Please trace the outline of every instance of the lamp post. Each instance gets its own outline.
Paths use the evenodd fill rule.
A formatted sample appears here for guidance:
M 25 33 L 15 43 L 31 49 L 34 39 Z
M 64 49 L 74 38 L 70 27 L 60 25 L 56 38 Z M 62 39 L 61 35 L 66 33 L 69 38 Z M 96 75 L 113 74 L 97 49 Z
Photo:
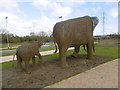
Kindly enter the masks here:
M 8 50 L 10 48 L 9 44 L 9 40 L 8 35 L 9 37 L 9 31 L 7 34 L 7 40 Z M 6 23 L 6 30 L 8 30 L 7 25 L 7 18 L 9 17 L 5 17 Z
M 62 22 L 62 16 L 57 17 L 61 19 Z
M 60 18 L 62 18 L 62 16 L 57 17 Z

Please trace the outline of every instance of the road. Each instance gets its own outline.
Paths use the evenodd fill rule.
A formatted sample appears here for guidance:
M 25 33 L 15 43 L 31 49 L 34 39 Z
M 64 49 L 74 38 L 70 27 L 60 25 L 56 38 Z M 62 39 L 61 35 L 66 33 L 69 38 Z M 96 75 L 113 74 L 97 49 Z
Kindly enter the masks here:
M 4 55 L 8 53 L 13 53 L 17 51 L 15 50 L 8 50 L 4 51 L 0 51 L 0 55 Z M 45 49 L 50 48 L 55 46 L 53 45 L 44 45 L 40 47 L 42 48 L 40 49 Z
M 0 63 L 6 62 L 13 61 L 13 55 L 9 56 L 0 57 Z M 40 53 L 42 56 L 49 55 L 53 54 L 54 50 L 50 50 L 48 51 L 41 51 Z M 70 48 L 67 50 L 71 50 L 75 48 L 72 48 L 74 47 Z M 18 60 L 16 58 L 16 56 L 14 60 Z M 58 51 L 57 54 L 59 51 L 58 49 Z

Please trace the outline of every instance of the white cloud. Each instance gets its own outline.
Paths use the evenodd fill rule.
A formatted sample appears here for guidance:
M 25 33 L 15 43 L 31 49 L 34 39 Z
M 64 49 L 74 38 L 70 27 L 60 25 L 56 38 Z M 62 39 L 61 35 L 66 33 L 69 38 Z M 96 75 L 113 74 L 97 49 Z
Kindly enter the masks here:
M 50 11 L 50 14 L 55 16 L 52 17 L 57 17 L 61 16 L 65 17 L 69 16 L 72 12 L 72 9 L 70 7 L 62 5 L 61 4 L 57 2 L 53 2 L 49 0 L 43 0 L 39 1 L 37 0 L 33 0 L 33 6 L 34 6 L 40 9 L 41 10 L 46 10 Z
M 7 18 L 8 24 L 11 23 L 17 23 L 14 21 L 18 21 L 19 19 L 19 17 L 11 13 L 5 12 L 0 12 L 0 15 L 1 19 L 0 23 L 5 27 L 5 20 L 6 22 L 5 17 L 9 17 Z
M 46 16 L 42 16 L 41 18 L 36 20 L 32 20 L 33 31 L 34 31 L 38 33 L 38 32 L 43 31 L 47 32 L 52 31 L 53 28 L 56 22 L 56 20 L 54 20 L 50 18 L 49 18 Z
M 87 15 L 88 15 L 88 9 L 86 7 L 85 9 L 77 10 L 75 14 L 75 17 L 81 17 Z
M 88 2 L 118 2 L 120 0 L 85 0 Z
M 118 31 L 118 26 L 116 25 L 110 25 L 112 26 L 108 25 L 107 25 L 105 30 L 106 34 L 116 33 L 115 32 L 117 33 Z
M 46 16 L 42 16 L 40 19 L 40 20 L 42 23 L 41 24 L 43 25 L 50 24 L 50 19 Z
M 28 20 L 30 21 L 26 20 L 28 21 L 22 19 L 14 14 L 10 13 L 6 13 L 8 12 L 4 13 L 0 13 L 1 20 L 0 23 L 0 28 L 6 28 L 6 24 L 5 17 L 6 16 L 8 17 L 7 21 L 8 25 L 8 29 L 9 33 L 17 34 L 17 35 L 21 36 L 25 36 L 30 34 L 30 32 L 34 32 L 37 33 L 41 31 L 46 31 L 44 32 L 52 31 L 53 27 L 56 22 L 56 21 L 51 19 L 46 16 L 43 16 L 38 19 L 34 20 L 36 19 Z
M 77 3 L 81 2 L 85 2 L 87 0 L 56 0 L 56 2 L 66 2 L 64 3 L 69 2 L 79 2 Z
M 63 5 L 71 7 L 76 7 L 78 4 L 79 6 L 85 4 L 87 2 L 84 0 L 66 0 L 62 1 L 60 0 L 57 2 L 62 2 L 62 6 Z
M 19 35 L 23 36 L 22 35 L 24 36 L 25 34 L 26 36 L 29 30 L 28 28 L 31 27 L 32 23 L 31 25 L 31 22 L 26 22 L 28 21 L 21 20 L 21 18 L 14 14 L 6 12 L 1 12 L 3 13 L 0 12 L 1 21 L 0 22 L 1 26 L 0 24 L 1 27 L 0 28 L 6 28 L 6 22 L 5 17 L 7 16 L 8 17 L 7 20 L 7 27 L 8 29 L 7 30 L 11 33 Z
M 94 7 L 96 8 L 92 8 L 92 10 L 94 13 L 98 13 L 101 9 L 101 7 Z
M 17 12 L 21 12 L 19 8 L 19 6 L 16 0 L 0 0 L 0 11 L 10 11 L 14 10 L 15 11 L 16 9 Z
M 57 2 L 119 2 L 119 0 L 54 0 Z
M 50 1 L 46 0 L 34 0 L 33 3 L 34 6 L 44 8 L 42 7 L 47 7 L 48 5 L 49 3 L 50 5 Z
M 50 5 L 52 6 L 51 7 L 53 10 L 52 15 L 59 17 L 60 16 L 66 17 L 70 15 L 72 13 L 72 9 L 71 8 L 66 6 L 67 7 L 62 7 L 60 4 L 54 3 Z
M 117 17 L 118 15 L 118 8 L 116 7 L 114 8 L 112 8 L 109 13 L 113 18 Z

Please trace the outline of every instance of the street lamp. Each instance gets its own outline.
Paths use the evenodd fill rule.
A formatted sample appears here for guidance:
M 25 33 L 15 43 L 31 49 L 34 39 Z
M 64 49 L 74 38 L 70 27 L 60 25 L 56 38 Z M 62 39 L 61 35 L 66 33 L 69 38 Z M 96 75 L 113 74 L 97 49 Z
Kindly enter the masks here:
M 58 18 L 61 19 L 62 22 L 62 17 L 63 16 L 59 16 Z
M 62 18 L 62 16 L 57 17 L 60 18 Z
M 8 50 L 10 48 L 9 43 L 9 37 L 8 39 L 9 31 L 7 34 L 7 40 Z M 9 17 L 5 17 L 6 23 L 6 30 L 8 30 L 7 27 L 7 18 Z

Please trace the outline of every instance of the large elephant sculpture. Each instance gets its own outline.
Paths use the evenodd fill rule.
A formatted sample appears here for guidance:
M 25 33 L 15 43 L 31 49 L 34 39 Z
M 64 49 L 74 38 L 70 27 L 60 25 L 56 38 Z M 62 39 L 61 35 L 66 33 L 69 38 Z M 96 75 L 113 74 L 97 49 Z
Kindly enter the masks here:
M 93 43 L 94 42 L 93 37 L 93 31 L 95 27 L 95 25 L 99 24 L 97 23 L 97 24 L 93 24 L 94 22 L 93 21 L 93 17 L 87 16 L 83 16 L 85 17 L 81 17 L 68 20 L 59 22 L 55 24 L 55 25 L 53 29 L 53 40 L 57 43 L 59 50 L 59 58 L 61 62 L 61 66 L 64 67 L 68 66 L 67 62 L 66 61 L 66 52 L 69 47 L 75 47 L 74 52 L 74 54 L 78 55 L 77 54 L 79 53 L 79 49 L 81 45 L 86 45 L 87 47 L 87 53 L 88 59 L 92 59 L 93 55 L 92 53 Z M 96 19 L 94 17 L 94 20 L 98 21 L 96 20 L 97 19 L 98 19 L 96 16 Z

